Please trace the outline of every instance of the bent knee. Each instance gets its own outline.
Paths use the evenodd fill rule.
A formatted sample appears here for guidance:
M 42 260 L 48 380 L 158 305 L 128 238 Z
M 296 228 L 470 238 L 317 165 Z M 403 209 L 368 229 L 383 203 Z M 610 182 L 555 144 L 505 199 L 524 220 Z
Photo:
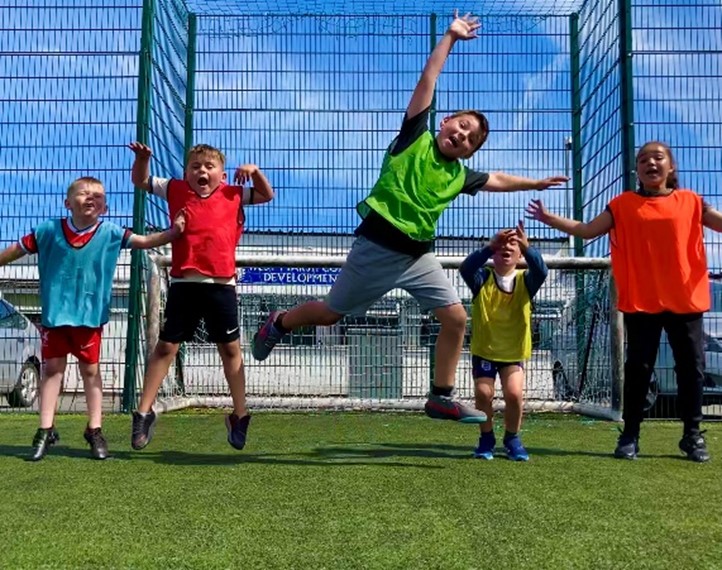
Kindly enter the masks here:
M 467 321 L 467 313 L 462 304 L 455 304 L 449 306 L 440 308 L 435 310 L 435 315 L 441 326 L 449 330 L 459 331 L 463 332 L 465 330 Z
M 339 322 L 343 317 L 343 315 L 335 312 L 327 308 L 320 316 L 318 325 L 323 326 L 331 326 Z
M 219 353 L 222 359 L 229 359 L 238 358 L 242 356 L 240 345 L 239 341 L 234 341 L 226 343 L 220 343 L 217 345 Z
M 157 343 L 154 351 L 157 357 L 162 358 L 166 358 L 175 356 L 179 349 L 180 344 L 170 343 L 165 341 L 159 340 Z

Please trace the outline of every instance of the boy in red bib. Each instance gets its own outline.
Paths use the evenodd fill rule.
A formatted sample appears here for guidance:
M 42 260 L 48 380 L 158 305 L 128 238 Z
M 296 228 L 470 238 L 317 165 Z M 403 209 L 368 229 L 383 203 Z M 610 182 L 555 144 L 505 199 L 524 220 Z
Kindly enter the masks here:
M 244 206 L 268 202 L 274 197 L 271 185 L 258 167 L 250 164 L 238 167 L 233 180 L 240 185 L 234 186 L 226 184 L 225 157 L 219 150 L 207 145 L 197 145 L 189 151 L 183 180 L 151 177 L 149 165 L 152 150 L 143 144 L 133 143 L 129 146 L 136 155 L 131 174 L 134 185 L 167 200 L 171 217 L 179 210 L 186 212 L 186 232 L 172 246 L 171 284 L 165 311 L 166 318 L 157 344 L 146 369 L 143 390 L 138 408 L 133 414 L 132 447 L 137 450 L 144 448 L 151 440 L 156 417 L 152 405 L 182 341 L 191 340 L 200 320 L 204 320 L 210 341 L 217 344 L 233 401 L 233 412 L 226 417 L 229 444 L 237 449 L 244 449 L 250 417 L 246 410 L 244 366 L 239 339 L 240 335 L 236 289 L 235 249 L 243 231 Z M 251 182 L 253 187 L 243 187 L 246 182 Z

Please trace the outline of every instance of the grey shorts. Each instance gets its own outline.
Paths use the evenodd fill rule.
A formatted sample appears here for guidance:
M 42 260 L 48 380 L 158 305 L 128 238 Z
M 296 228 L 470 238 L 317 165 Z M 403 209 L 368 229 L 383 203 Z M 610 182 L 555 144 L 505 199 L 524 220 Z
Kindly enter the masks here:
M 417 258 L 388 249 L 360 236 L 355 241 L 340 274 L 326 298 L 326 303 L 331 310 L 342 315 L 363 315 L 371 305 L 392 289 L 399 288 L 406 291 L 416 299 L 422 310 L 430 310 L 460 303 L 459 295 L 445 274 L 440 263 L 432 252 Z

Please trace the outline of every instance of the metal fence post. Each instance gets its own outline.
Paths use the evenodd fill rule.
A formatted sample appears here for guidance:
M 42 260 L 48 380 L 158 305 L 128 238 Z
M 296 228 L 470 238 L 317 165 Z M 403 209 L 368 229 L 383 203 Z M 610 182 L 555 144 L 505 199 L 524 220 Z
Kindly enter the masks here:
M 131 267 L 126 345 L 122 411 L 127 412 L 135 408 L 136 389 L 142 302 L 142 253 L 139 249 L 131 252 Z M 139 57 L 138 101 L 136 124 L 136 140 L 147 145 L 149 137 L 151 104 L 153 25 L 155 9 L 155 0 L 143 0 L 141 43 Z M 145 234 L 145 206 L 146 196 L 143 190 L 135 187 L 133 211 L 133 232 L 137 234 Z
M 636 184 L 635 157 L 634 110 L 633 70 L 632 59 L 633 55 L 632 40 L 631 0 L 619 0 L 619 37 L 620 47 L 619 54 L 620 76 L 620 112 L 622 149 L 621 149 L 624 173 L 623 182 L 625 186 L 622 190 L 633 190 Z
M 617 291 L 615 281 L 610 274 L 610 293 L 609 300 L 610 304 L 609 308 L 610 320 L 609 327 L 611 367 L 611 375 L 612 379 L 611 390 L 611 406 L 613 415 L 616 420 L 620 420 L 623 407 L 624 367 L 625 356 L 623 315 L 618 309 L 617 303 L 618 299 Z

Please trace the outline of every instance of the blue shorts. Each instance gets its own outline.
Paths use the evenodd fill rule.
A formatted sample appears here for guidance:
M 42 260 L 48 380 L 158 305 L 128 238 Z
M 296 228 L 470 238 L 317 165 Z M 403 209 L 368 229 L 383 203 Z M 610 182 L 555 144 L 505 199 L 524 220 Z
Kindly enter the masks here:
M 513 362 L 500 362 L 487 360 L 479 356 L 472 355 L 472 370 L 474 379 L 481 378 L 490 378 L 495 379 L 498 373 L 504 368 L 510 366 L 519 366 L 523 371 L 523 363 L 519 361 Z

